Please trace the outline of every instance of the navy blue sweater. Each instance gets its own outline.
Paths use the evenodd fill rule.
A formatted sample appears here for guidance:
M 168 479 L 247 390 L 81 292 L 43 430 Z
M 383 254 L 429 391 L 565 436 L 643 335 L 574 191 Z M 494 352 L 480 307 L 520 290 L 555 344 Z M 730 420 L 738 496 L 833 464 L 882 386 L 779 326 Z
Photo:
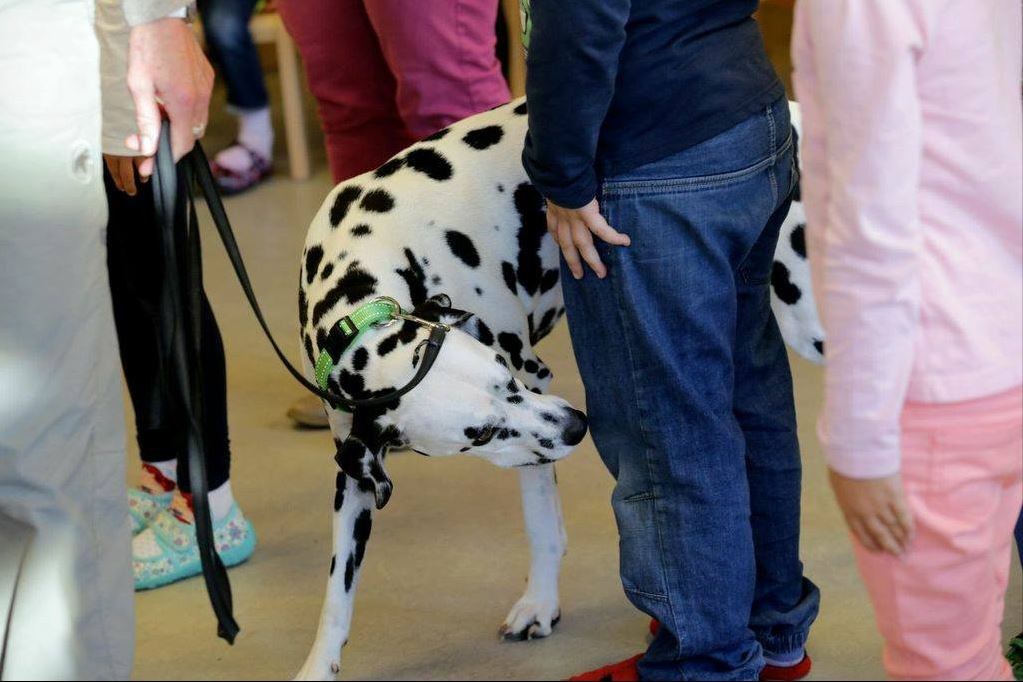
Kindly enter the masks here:
M 527 95 L 530 125 L 522 157 L 526 172 L 543 195 L 568 209 L 583 206 L 596 196 L 599 178 L 620 173 L 681 151 L 732 127 L 784 94 L 784 90 L 765 53 L 760 31 L 751 17 L 758 0 L 531 0 L 531 31 L 527 61 Z

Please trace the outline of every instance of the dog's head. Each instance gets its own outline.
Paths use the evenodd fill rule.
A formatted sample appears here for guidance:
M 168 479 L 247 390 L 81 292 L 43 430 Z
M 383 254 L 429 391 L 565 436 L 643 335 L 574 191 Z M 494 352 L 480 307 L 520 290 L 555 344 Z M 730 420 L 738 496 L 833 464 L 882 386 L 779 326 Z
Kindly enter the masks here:
M 447 296 L 440 295 L 427 300 L 413 311 L 415 317 L 448 325 L 451 329 L 431 369 L 416 388 L 394 401 L 376 408 L 360 408 L 354 417 L 351 436 L 339 445 L 338 460 L 345 472 L 359 480 L 365 490 L 376 492 L 378 506 L 385 504 L 392 488 L 381 465 L 383 452 L 390 447 L 403 447 L 431 457 L 463 453 L 478 456 L 504 468 L 550 463 L 565 457 L 584 437 L 587 427 L 585 415 L 561 398 L 532 392 L 514 377 L 504 358 L 479 339 L 487 334 L 485 326 L 474 314 L 452 308 Z M 379 395 L 404 386 L 414 375 L 426 349 L 429 329 L 407 320 L 393 327 L 371 330 L 353 351 L 346 353 L 331 385 L 356 399 Z

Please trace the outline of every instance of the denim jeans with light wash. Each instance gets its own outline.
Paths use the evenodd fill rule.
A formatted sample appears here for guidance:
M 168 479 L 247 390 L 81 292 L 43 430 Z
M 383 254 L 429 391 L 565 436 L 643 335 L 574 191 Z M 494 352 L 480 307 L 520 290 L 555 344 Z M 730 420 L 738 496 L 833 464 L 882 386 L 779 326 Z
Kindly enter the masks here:
M 268 106 L 269 102 L 258 52 L 252 38 L 249 26 L 257 0 L 198 0 L 198 8 L 211 60 L 216 65 L 226 85 L 228 105 L 238 111 L 249 111 L 262 109 Z
M 630 247 L 597 246 L 610 274 L 602 281 L 589 272 L 577 282 L 563 265 L 564 290 L 573 345 L 585 386 L 592 436 L 604 462 L 616 480 L 612 503 L 619 531 L 621 580 L 629 600 L 663 625 L 640 664 L 642 679 L 755 680 L 764 664 L 763 655 L 786 656 L 802 649 L 819 608 L 819 589 L 804 577 L 799 552 L 801 466 L 790 371 L 781 335 L 770 308 L 769 284 L 778 232 L 798 179 L 787 102 L 781 100 L 727 131 L 685 151 L 602 181 L 600 203 L 609 224 L 632 237 Z

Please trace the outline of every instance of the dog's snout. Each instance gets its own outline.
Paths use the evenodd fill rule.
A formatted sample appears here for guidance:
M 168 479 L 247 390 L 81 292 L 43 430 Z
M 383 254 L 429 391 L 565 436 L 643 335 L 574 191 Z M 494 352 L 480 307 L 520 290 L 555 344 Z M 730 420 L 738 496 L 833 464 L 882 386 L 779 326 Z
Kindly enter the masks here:
M 562 439 L 565 444 L 570 446 L 574 446 L 581 442 L 587 431 L 587 420 L 586 415 L 582 412 L 573 408 L 569 408 L 567 420 L 562 433 Z

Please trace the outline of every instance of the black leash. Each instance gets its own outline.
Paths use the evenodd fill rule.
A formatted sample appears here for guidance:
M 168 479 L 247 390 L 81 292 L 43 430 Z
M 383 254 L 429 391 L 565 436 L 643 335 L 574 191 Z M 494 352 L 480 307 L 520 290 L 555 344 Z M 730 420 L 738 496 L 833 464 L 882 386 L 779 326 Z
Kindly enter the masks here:
M 368 398 L 354 399 L 323 389 L 309 381 L 287 358 L 274 338 L 258 303 L 235 237 L 211 172 L 208 160 L 199 142 L 179 164 L 174 165 L 170 142 L 169 125 L 162 125 L 152 181 L 157 219 L 161 227 L 165 262 L 165 281 L 161 302 L 161 337 L 165 365 L 173 369 L 189 429 L 188 440 L 189 476 L 197 540 L 205 584 L 218 624 L 218 636 L 232 644 L 240 628 L 233 616 L 233 604 L 229 579 L 215 548 L 208 498 L 208 482 L 204 455 L 205 447 L 201 425 L 203 386 L 200 361 L 202 274 L 200 238 L 192 187 L 198 185 L 243 291 L 264 333 L 283 365 L 301 385 L 336 408 L 353 412 L 358 408 L 390 403 L 415 388 L 430 371 L 444 342 L 448 327 L 413 318 L 397 309 L 395 317 L 429 327 L 430 335 L 416 373 L 403 388 Z
M 205 463 L 205 447 L 201 425 L 202 405 L 202 382 L 200 361 L 202 273 L 198 223 L 195 217 L 194 207 L 189 200 L 191 180 L 190 167 L 186 164 L 175 166 L 171 152 L 169 126 L 163 124 L 152 179 L 156 214 L 162 233 L 165 275 L 161 298 L 161 342 L 165 364 L 175 376 L 183 413 L 188 425 L 187 445 L 191 494 L 197 542 L 206 588 L 218 623 L 218 635 L 232 645 L 240 628 L 234 618 L 231 589 L 224 565 L 216 553 L 208 497 L 208 481 Z

